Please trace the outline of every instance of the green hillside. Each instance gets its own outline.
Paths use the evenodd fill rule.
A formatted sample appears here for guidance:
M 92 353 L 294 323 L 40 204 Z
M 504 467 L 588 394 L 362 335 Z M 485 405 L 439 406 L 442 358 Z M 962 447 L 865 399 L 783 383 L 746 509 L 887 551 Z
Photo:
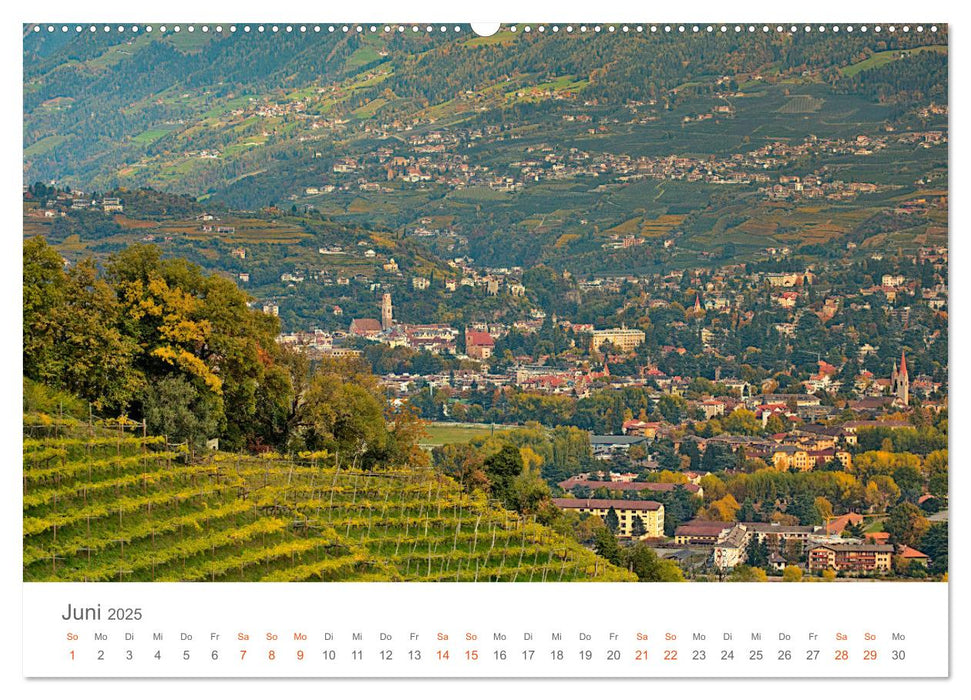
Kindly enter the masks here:
M 525 32 L 506 27 L 486 41 L 471 37 L 470 30 L 418 32 L 375 29 L 265 33 L 185 25 L 179 34 L 156 27 L 151 34 L 28 31 L 24 43 L 24 178 L 90 192 L 116 191 L 121 197 L 145 187 L 188 194 L 214 208 L 287 211 L 408 243 L 412 258 L 452 260 L 465 256 L 490 267 L 549 265 L 579 274 L 642 274 L 708 263 L 712 255 L 749 261 L 767 246 L 791 246 L 795 240 L 840 247 L 856 235 L 860 222 L 945 184 L 947 118 L 947 31 L 895 33 L 681 32 Z M 232 269 L 218 243 L 194 229 L 190 249 L 174 252 L 215 270 Z M 309 230 L 269 239 L 250 229 L 247 243 L 274 242 L 280 259 L 282 244 L 311 247 L 314 225 L 292 219 L 285 225 Z M 345 303 L 329 298 L 286 311 L 285 326 L 327 325 L 316 309 Z M 792 177 L 818 179 L 825 186 L 810 198 L 768 194 L 771 186 Z M 94 221 L 75 246 L 118 246 L 117 233 Z M 920 222 L 900 235 L 905 245 L 934 238 L 941 224 Z M 646 225 L 629 230 L 643 245 L 615 248 L 620 231 L 638 219 Z M 268 297 L 281 294 L 254 275 L 251 288 Z M 311 256 L 289 256 L 287 263 L 309 264 Z M 67 228 L 67 222 L 45 221 L 39 228 Z
M 205 461 L 186 464 L 178 447 L 167 445 L 164 437 L 142 436 L 141 427 L 113 422 L 85 423 L 34 413 L 24 415 L 24 581 L 635 581 L 633 574 L 612 565 L 570 539 L 489 502 L 484 496 L 464 493 L 455 481 L 427 467 L 378 467 L 368 472 L 318 454 L 301 459 L 220 453 Z

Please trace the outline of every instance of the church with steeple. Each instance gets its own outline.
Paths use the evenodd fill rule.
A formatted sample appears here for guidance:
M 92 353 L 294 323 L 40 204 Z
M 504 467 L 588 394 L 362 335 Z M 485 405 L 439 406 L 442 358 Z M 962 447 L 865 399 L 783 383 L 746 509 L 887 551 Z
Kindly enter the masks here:
M 905 354 L 902 350 L 899 368 L 896 362 L 894 364 L 891 379 L 891 393 L 895 395 L 897 400 L 905 406 L 909 405 L 909 377 Z

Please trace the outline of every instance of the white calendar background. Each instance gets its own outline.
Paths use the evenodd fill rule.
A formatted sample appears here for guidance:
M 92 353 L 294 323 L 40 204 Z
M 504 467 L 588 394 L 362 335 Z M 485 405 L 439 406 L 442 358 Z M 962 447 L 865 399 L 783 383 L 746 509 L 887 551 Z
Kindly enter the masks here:
M 943 677 L 948 675 L 948 584 L 847 582 L 794 584 L 337 584 L 89 584 L 24 584 L 24 675 L 31 677 L 819 677 Z M 95 609 L 101 619 L 65 620 L 69 604 L 74 610 Z

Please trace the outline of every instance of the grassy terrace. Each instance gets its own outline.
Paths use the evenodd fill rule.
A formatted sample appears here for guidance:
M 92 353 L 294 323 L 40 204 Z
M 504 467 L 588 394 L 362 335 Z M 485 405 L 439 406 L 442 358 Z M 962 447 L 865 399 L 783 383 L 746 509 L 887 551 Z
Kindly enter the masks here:
M 429 447 L 448 444 L 466 443 L 476 437 L 493 435 L 493 431 L 497 432 L 512 429 L 518 426 L 463 423 L 430 423 L 425 426 L 425 430 L 428 436 L 421 441 L 421 445 Z
M 333 459 L 292 460 L 272 455 L 259 457 L 220 453 L 201 464 L 185 464 L 177 450 L 158 437 L 145 437 L 65 422 L 37 426 L 36 417 L 25 417 L 23 496 L 24 581 L 527 581 L 632 580 L 632 576 L 567 538 L 494 505 L 483 496 L 469 496 L 452 480 L 427 468 L 403 467 L 368 472 L 335 465 Z

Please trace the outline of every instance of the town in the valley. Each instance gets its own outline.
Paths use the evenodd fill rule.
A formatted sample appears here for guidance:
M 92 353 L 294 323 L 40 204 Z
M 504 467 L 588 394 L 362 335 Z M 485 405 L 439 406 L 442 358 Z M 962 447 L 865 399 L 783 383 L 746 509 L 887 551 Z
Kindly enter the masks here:
M 925 455 L 946 448 L 946 434 L 935 429 L 947 409 L 946 384 L 924 358 L 922 368 L 893 338 L 921 336 L 920 357 L 945 337 L 947 250 L 926 248 L 887 267 L 884 253 L 871 253 L 860 263 L 851 244 L 843 261 L 792 272 L 760 271 L 758 264 L 687 270 L 651 277 L 594 278 L 575 282 L 577 292 L 606 289 L 629 298 L 617 314 L 630 313 L 631 325 L 601 328 L 533 308 L 515 322 L 475 322 L 460 328 L 444 323 L 399 323 L 391 290 L 375 294 L 374 317 L 351 318 L 344 329 L 283 333 L 278 341 L 316 357 L 376 356 L 399 349 L 408 357 L 434 356 L 440 371 L 383 372 L 381 382 L 397 406 L 407 402 L 429 420 L 432 432 L 466 429 L 470 435 L 514 435 L 516 426 L 581 426 L 587 455 L 567 467 L 554 456 L 542 469 L 557 509 L 603 523 L 623 541 L 646 541 L 692 576 L 725 578 L 737 570 L 759 569 L 774 577 L 922 575 L 933 567 L 932 557 L 919 546 L 928 529 L 947 520 L 946 478 L 930 473 L 909 450 Z M 726 491 L 725 481 L 742 474 L 772 480 L 764 471 L 788 475 L 852 475 L 854 481 L 834 498 L 818 495 L 786 506 L 758 501 L 757 486 L 743 502 Z M 485 297 L 507 297 L 512 303 L 526 294 L 522 270 L 478 270 L 466 261 L 454 262 L 455 277 L 438 280 L 448 292 L 464 286 Z M 755 322 L 762 315 L 765 334 L 786 351 L 787 370 L 773 375 L 740 361 L 737 352 L 759 354 L 755 348 L 738 348 L 737 331 Z M 826 331 L 854 348 L 853 356 L 837 358 L 823 346 L 793 354 L 795 342 Z M 894 336 L 866 336 L 856 324 L 877 314 Z M 850 286 L 846 278 L 854 267 L 895 270 L 866 276 L 863 284 Z M 789 250 L 766 250 L 765 262 L 787 259 Z M 654 311 L 665 311 L 665 328 L 650 328 Z M 432 282 L 414 277 L 408 286 L 422 292 Z M 889 353 L 894 353 L 889 373 L 879 371 Z M 902 489 L 909 489 L 912 503 L 900 501 Z M 279 313 L 277 305 L 266 304 L 263 312 Z M 648 351 L 648 332 L 656 339 Z

